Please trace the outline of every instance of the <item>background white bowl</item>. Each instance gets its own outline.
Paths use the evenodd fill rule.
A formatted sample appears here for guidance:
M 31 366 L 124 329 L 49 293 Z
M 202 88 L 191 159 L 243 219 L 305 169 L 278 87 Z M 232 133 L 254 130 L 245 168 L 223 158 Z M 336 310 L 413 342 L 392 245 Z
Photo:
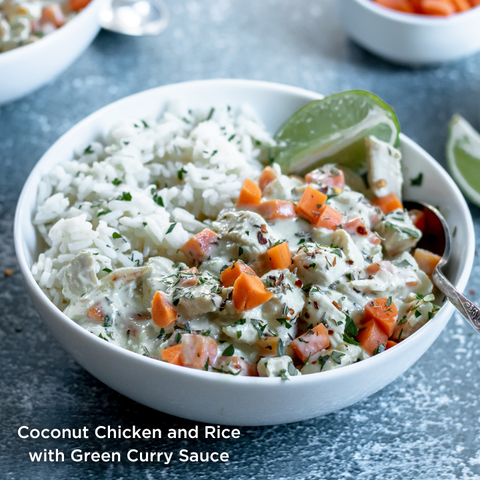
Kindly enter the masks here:
M 105 137 L 113 123 L 125 115 L 140 118 L 160 114 L 170 99 L 182 98 L 192 107 L 207 107 L 224 103 L 236 107 L 246 102 L 254 107 L 272 134 L 297 109 L 320 96 L 313 92 L 271 83 L 239 80 L 210 80 L 171 85 L 150 90 L 128 97 L 103 108 L 85 119 L 65 134 L 45 153 L 28 178 L 18 202 L 14 229 L 17 257 L 29 293 L 44 321 L 65 349 L 87 370 L 100 380 L 121 393 L 141 403 L 170 414 L 202 422 L 237 425 L 267 425 L 298 421 L 326 414 L 348 406 L 374 393 L 391 382 L 411 366 L 430 346 L 445 326 L 455 308 L 448 302 L 431 322 L 397 346 L 377 356 L 337 370 L 297 377 L 287 381 L 277 378 L 235 377 L 171 365 L 133 353 L 110 344 L 86 331 L 59 311 L 47 298 L 33 278 L 30 269 L 42 246 L 32 223 L 37 189 L 40 178 L 62 160 L 72 158 L 74 148 Z M 406 180 L 406 195 L 413 199 L 430 202 L 445 209 L 450 226 L 457 229 L 448 276 L 461 291 L 465 288 L 472 267 L 474 252 L 474 234 L 471 216 L 463 197 L 453 181 L 439 164 L 415 143 L 401 135 L 406 179 L 413 178 L 423 171 L 424 185 L 412 188 Z
M 93 40 L 100 29 L 98 17 L 98 12 L 105 0 L 92 0 L 90 4 L 62 27 L 34 43 L 17 48 L 0 54 L 0 104 L 16 100 L 36 90 L 60 74 L 83 53 Z
M 337 6 L 340 21 L 349 36 L 360 45 L 373 53 L 393 62 L 410 65 L 428 65 L 455 60 L 474 53 L 480 50 L 480 7 L 476 7 L 468 11 L 447 17 L 436 17 L 412 14 L 406 14 L 382 7 L 370 0 L 337 0 Z

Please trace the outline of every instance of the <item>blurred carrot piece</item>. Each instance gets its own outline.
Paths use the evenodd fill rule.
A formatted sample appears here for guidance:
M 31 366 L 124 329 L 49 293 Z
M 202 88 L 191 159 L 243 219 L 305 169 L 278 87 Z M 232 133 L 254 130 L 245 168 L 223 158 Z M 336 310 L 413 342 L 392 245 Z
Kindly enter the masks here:
M 171 364 L 178 365 L 182 366 L 182 363 L 180 359 L 181 349 L 182 348 L 181 344 L 164 349 L 161 353 L 162 360 L 163 360 Z
M 377 4 L 387 8 L 399 11 L 405 13 L 415 13 L 415 9 L 409 0 L 375 0 Z
M 422 0 L 422 9 L 424 13 L 428 15 L 439 16 L 449 16 L 456 13 L 456 8 L 454 4 L 449 0 Z
M 468 0 L 452 0 L 453 3 L 456 7 L 459 12 L 461 12 L 469 10 L 471 7 L 470 2 L 469 4 Z
M 90 0 L 69 0 L 69 3 L 72 10 L 79 11 L 86 7 L 90 2 Z
M 431 277 L 435 269 L 441 258 L 440 256 L 433 253 L 427 250 L 419 248 L 415 248 L 414 257 L 420 269 L 430 277 Z
M 218 237 L 211 229 L 206 228 L 189 239 L 179 250 L 194 264 L 199 264 L 204 258 L 208 256 L 213 249 L 218 245 Z
M 266 166 L 268 167 L 265 167 L 260 176 L 258 182 L 260 188 L 262 192 L 263 192 L 266 187 L 277 178 L 277 175 L 275 171 L 270 166 Z
M 50 23 L 54 25 L 58 28 L 65 24 L 65 18 L 63 13 L 59 5 L 54 4 L 47 7 L 43 8 L 41 17 L 40 22 L 41 24 Z

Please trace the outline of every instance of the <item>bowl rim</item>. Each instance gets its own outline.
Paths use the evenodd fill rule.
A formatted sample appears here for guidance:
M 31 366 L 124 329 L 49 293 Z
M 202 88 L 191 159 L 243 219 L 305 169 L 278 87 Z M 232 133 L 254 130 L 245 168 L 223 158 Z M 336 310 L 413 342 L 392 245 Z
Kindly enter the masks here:
M 363 6 L 375 14 L 379 15 L 394 21 L 398 21 L 399 23 L 410 24 L 421 26 L 444 26 L 448 24 L 458 23 L 464 21 L 468 21 L 470 16 L 476 15 L 480 18 L 480 5 L 473 7 L 469 10 L 452 15 L 448 17 L 422 15 L 420 14 L 414 14 L 393 10 L 378 4 L 372 0 L 347 0 L 348 2 L 353 1 Z
M 91 0 L 88 5 L 77 13 L 74 17 L 61 27 L 55 30 L 49 34 L 35 42 L 0 53 L 0 67 L 2 62 L 6 62 L 11 59 L 16 55 L 18 57 L 29 55 L 31 52 L 32 56 L 38 49 L 47 48 L 49 44 L 61 39 L 61 36 L 67 35 L 67 33 L 62 33 L 70 30 L 69 26 L 73 26 L 83 19 L 87 12 L 89 12 L 94 9 L 93 5 L 95 4 L 95 9 L 105 0 Z
M 186 377 L 225 383 L 231 376 L 215 372 L 210 372 L 177 366 L 138 354 L 103 340 L 89 332 L 64 314 L 45 294 L 33 277 L 25 254 L 22 225 L 25 218 L 31 219 L 31 212 L 27 210 L 26 200 L 28 192 L 38 189 L 38 184 L 35 180 L 36 175 L 40 179 L 43 166 L 49 159 L 49 153 L 56 143 L 76 130 L 100 117 L 110 109 L 125 101 L 130 101 L 134 98 L 170 88 L 204 86 L 209 85 L 216 88 L 248 87 L 255 89 L 261 89 L 299 96 L 306 101 L 312 101 L 323 97 L 319 94 L 306 89 L 272 82 L 237 79 L 207 79 L 169 84 L 142 91 L 115 101 L 95 111 L 76 124 L 57 139 L 41 157 L 32 170 L 26 180 L 18 200 L 14 220 L 14 244 L 18 263 L 29 293 L 35 294 L 37 299 L 43 303 L 49 314 L 68 324 L 69 328 L 74 330 L 88 342 L 97 342 L 97 348 L 101 344 L 113 354 L 124 355 L 141 365 L 162 369 L 175 369 L 177 373 Z M 290 381 L 286 382 L 280 378 L 237 376 L 234 380 L 239 386 L 243 384 L 253 388 L 264 388 L 268 385 L 276 385 L 280 383 L 286 388 L 294 388 L 314 382 L 328 381 L 333 378 L 339 379 L 374 367 L 375 363 L 379 366 L 385 356 L 374 356 L 362 361 L 340 368 L 315 374 L 302 375 L 290 377 Z M 475 239 L 473 221 L 465 199 L 453 180 L 443 167 L 438 163 L 421 147 L 401 132 L 400 136 L 401 144 L 405 144 L 423 156 L 430 165 L 436 168 L 449 185 L 452 192 L 459 201 L 466 220 L 467 231 L 466 244 L 471 246 L 466 251 L 465 267 L 461 272 L 456 285 L 461 292 L 465 289 L 472 269 L 475 249 Z M 393 355 L 401 349 L 406 352 L 410 344 L 434 328 L 435 320 L 428 322 L 412 335 L 394 347 L 382 353 L 382 355 Z M 440 315 L 450 317 L 454 311 L 453 305 L 447 301 L 433 319 L 439 319 Z M 65 159 L 59 158 L 57 164 Z

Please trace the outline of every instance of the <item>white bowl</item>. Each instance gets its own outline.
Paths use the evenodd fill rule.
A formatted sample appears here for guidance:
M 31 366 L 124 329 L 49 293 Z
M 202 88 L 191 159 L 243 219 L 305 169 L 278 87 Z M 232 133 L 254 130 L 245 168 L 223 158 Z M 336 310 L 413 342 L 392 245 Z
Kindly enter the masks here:
M 99 10 L 103 4 L 104 0 L 92 0 L 89 5 L 63 26 L 36 42 L 0 54 L 0 105 L 20 98 L 34 91 L 53 79 L 62 72 L 84 52 L 96 36 L 100 28 L 98 17 Z
M 339 18 L 341 23 L 350 37 L 361 46 L 375 54 L 393 62 L 415 66 L 430 65 L 455 60 L 474 53 L 480 50 L 480 7 L 475 7 L 468 11 L 447 17 L 437 17 L 413 14 L 406 14 L 382 7 L 371 0 L 337 0 Z
M 288 382 L 278 378 L 236 377 L 175 366 L 136 354 L 106 342 L 88 332 L 67 317 L 50 302 L 33 278 L 30 268 L 37 256 L 41 245 L 32 222 L 37 188 L 41 177 L 62 160 L 72 158 L 75 146 L 88 144 L 93 138 L 104 138 L 113 123 L 123 116 L 142 118 L 160 114 L 170 99 L 182 97 L 190 106 L 207 108 L 215 104 L 228 104 L 234 107 L 247 103 L 253 106 L 272 133 L 294 112 L 308 102 L 320 98 L 318 94 L 292 87 L 270 83 L 240 80 L 209 80 L 170 85 L 149 90 L 123 99 L 103 108 L 82 121 L 65 134 L 45 153 L 28 178 L 18 202 L 14 229 L 17 257 L 29 293 L 44 321 L 61 344 L 83 367 L 100 380 L 119 392 L 141 403 L 164 412 L 193 420 L 211 423 L 239 425 L 267 425 L 298 421 L 326 414 L 348 406 L 376 392 L 394 380 L 418 360 L 439 335 L 455 309 L 448 301 L 438 314 L 415 334 L 382 354 L 337 370 L 291 378 Z M 449 277 L 461 291 L 465 288 L 472 266 L 474 254 L 474 234 L 472 220 L 465 200 L 453 181 L 440 165 L 414 142 L 402 135 L 401 139 L 407 180 L 424 172 L 424 186 L 411 188 L 406 180 L 406 197 L 448 208 L 448 220 L 452 228 L 456 227 Z

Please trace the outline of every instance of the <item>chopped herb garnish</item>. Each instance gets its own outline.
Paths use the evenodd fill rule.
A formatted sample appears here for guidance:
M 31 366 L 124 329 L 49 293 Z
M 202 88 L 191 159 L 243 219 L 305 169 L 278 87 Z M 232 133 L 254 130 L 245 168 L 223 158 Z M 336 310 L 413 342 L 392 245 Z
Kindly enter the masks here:
M 118 198 L 118 200 L 125 201 L 131 201 L 132 199 L 132 195 L 128 192 L 123 192 L 121 197 Z
M 205 367 L 204 367 L 206 371 L 208 371 L 209 363 L 209 358 L 208 356 L 206 363 L 205 362 Z
M 341 357 L 346 355 L 344 353 L 337 351 L 333 351 L 332 354 L 331 358 L 336 364 L 340 365 L 341 363 Z
M 380 343 L 379 342 L 377 349 L 376 347 L 372 355 L 376 355 L 383 352 L 386 348 L 384 344 Z
M 215 108 L 212 107 L 206 119 L 207 121 L 211 119 L 214 113 L 215 109 Z
M 277 345 L 277 355 L 280 357 L 285 355 L 285 351 L 284 344 L 281 338 L 279 338 Z
M 246 323 L 246 319 L 244 318 L 240 319 L 239 320 L 234 322 L 229 325 L 231 327 L 233 327 L 239 325 L 244 325 Z
M 93 150 L 90 144 L 86 149 L 85 147 L 84 153 L 87 154 L 91 154 L 95 152 Z
M 319 356 L 317 360 L 320 366 L 320 371 L 322 371 L 324 366 L 329 359 L 330 358 L 329 355 L 324 355 L 326 356 Z
M 233 356 L 235 352 L 235 349 L 233 345 L 229 345 L 223 352 L 222 356 Z
M 105 215 L 112 212 L 110 211 L 112 210 L 106 209 L 108 210 L 101 211 L 97 213 L 97 217 L 99 217 Z
M 184 178 L 184 174 L 188 172 L 182 167 L 177 173 L 177 176 L 180 181 L 182 181 Z
M 113 272 L 112 271 L 112 270 L 108 268 L 104 268 L 103 271 L 109 273 Z
M 175 340 L 177 344 L 180 342 L 181 338 L 181 334 L 182 333 L 178 332 L 175 337 Z
M 112 236 L 114 240 L 115 239 L 123 239 L 122 235 L 118 234 L 120 233 L 114 232 Z
M 355 324 L 352 318 L 348 315 L 346 315 L 346 319 L 345 332 L 355 338 L 358 334 L 358 329 Z
M 240 256 L 243 254 L 244 250 L 241 246 L 239 246 L 238 253 L 239 257 Z
M 386 303 L 386 307 L 390 307 L 392 303 L 392 298 L 393 297 L 389 296 Z
M 141 121 L 145 128 L 149 128 L 149 125 L 143 120 L 141 120 Z
M 343 336 L 343 340 L 347 343 L 354 345 L 360 345 L 360 343 L 346 334 L 344 332 Z
M 117 186 L 123 183 L 122 180 L 117 179 L 119 178 L 116 178 L 111 182 L 116 186 Z
M 287 318 L 283 317 L 285 318 L 277 318 L 277 320 L 280 324 L 285 325 L 288 329 L 292 328 L 292 326 L 287 320 Z
M 166 234 L 168 234 L 172 232 L 175 227 L 177 223 L 178 222 L 175 222 L 171 224 L 166 232 Z
M 423 181 L 423 173 L 419 173 L 417 177 L 412 179 L 410 179 L 411 186 L 421 186 Z
M 113 322 L 112 321 L 111 317 L 109 315 L 105 315 L 104 320 L 104 325 L 103 323 L 104 328 L 108 328 L 111 327 Z
M 417 318 L 422 316 L 422 314 L 419 310 L 415 310 L 415 312 L 414 313 L 416 318 Z
M 421 234 L 419 231 L 413 229 L 406 226 L 400 226 L 392 223 L 388 221 L 385 221 L 385 226 L 392 228 L 400 232 L 406 233 L 408 235 L 414 238 L 420 238 Z
M 284 369 L 283 369 L 280 371 L 280 375 L 283 380 L 289 380 L 289 378 L 287 374 L 287 371 Z

